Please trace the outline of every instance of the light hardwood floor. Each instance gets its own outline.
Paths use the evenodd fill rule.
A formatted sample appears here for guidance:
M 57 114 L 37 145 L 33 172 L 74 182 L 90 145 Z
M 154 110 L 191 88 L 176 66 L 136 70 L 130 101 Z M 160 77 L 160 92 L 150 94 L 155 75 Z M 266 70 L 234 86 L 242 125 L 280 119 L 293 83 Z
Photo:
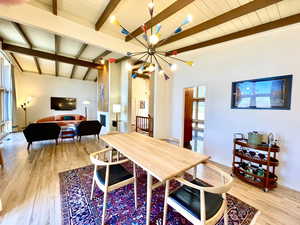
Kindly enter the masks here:
M 4 208 L 0 215 L 0 225 L 59 225 L 61 221 L 60 210 L 60 201 L 58 173 L 64 171 L 88 165 L 90 164 L 88 153 L 95 152 L 101 148 L 100 143 L 93 138 L 84 138 L 82 143 L 67 141 L 56 146 L 52 141 L 46 142 L 34 143 L 32 152 L 28 155 L 26 149 L 26 143 L 22 133 L 13 134 L 5 138 L 3 155 L 5 162 L 5 168 L 0 170 L 0 197 Z M 300 193 L 283 187 L 280 187 L 266 194 L 261 190 L 237 180 L 236 179 L 233 189 L 230 193 L 260 210 L 261 214 L 258 219 L 257 225 L 300 225 Z M 225 170 L 230 171 L 229 168 L 221 167 Z

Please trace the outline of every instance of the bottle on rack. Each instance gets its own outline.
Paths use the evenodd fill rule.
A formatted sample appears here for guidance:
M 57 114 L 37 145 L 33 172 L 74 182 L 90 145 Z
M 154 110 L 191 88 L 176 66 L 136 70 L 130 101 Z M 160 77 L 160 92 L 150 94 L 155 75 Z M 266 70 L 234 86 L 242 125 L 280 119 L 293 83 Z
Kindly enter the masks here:
M 249 175 L 252 174 L 253 172 L 252 165 L 249 161 L 246 171 L 246 172 L 250 173 L 250 174 L 246 174 L 245 177 L 249 179 L 253 179 L 253 176 Z
M 264 177 L 264 169 L 263 169 L 261 164 L 260 163 L 258 170 L 257 171 L 257 175 L 261 177 Z
M 268 136 L 268 145 L 271 146 L 273 145 L 274 141 L 274 137 L 273 133 L 270 133 Z

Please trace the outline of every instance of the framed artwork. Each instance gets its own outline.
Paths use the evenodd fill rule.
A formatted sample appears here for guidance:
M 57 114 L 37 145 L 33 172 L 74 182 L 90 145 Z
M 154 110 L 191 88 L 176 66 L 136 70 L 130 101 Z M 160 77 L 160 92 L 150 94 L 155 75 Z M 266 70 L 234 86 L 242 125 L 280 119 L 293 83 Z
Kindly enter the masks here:
M 103 66 L 103 70 L 99 70 L 98 73 L 98 78 L 97 89 L 98 95 L 98 110 L 101 112 L 108 112 L 109 110 L 109 76 L 108 69 L 108 65 L 107 63 Z
M 281 76 L 266 78 L 250 80 L 234 82 L 233 81 L 232 86 L 231 109 L 270 109 L 285 110 L 289 110 L 291 106 L 291 101 L 292 83 L 293 75 L 287 75 L 285 76 Z
M 145 109 L 145 102 L 146 101 L 142 100 L 140 102 L 140 109 Z

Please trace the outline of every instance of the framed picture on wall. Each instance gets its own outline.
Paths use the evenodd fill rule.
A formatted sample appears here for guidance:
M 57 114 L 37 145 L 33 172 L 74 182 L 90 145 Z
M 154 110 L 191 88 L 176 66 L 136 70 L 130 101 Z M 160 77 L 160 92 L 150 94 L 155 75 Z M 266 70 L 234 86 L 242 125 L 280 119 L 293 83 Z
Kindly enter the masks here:
M 142 100 L 140 102 L 140 109 L 145 109 L 145 102 L 146 101 Z
M 285 76 L 281 76 L 266 78 L 233 82 L 232 85 L 232 90 L 231 109 L 268 109 L 289 110 L 291 106 L 291 99 L 292 83 L 293 75 L 287 75 Z

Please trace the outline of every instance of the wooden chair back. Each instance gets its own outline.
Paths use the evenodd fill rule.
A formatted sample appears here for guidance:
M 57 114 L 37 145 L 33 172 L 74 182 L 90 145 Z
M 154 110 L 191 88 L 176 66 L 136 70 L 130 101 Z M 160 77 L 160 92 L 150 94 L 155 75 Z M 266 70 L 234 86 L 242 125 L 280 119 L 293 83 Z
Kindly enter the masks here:
M 148 117 L 138 116 L 136 116 L 136 132 L 146 133 L 150 136 L 152 137 L 153 135 L 153 119 L 149 114 Z
M 224 215 L 224 225 L 228 225 L 227 206 L 226 193 L 229 192 L 232 187 L 234 179 L 230 176 L 232 175 L 226 173 L 217 167 L 211 164 L 205 163 L 204 165 L 220 174 L 222 181 L 223 185 L 213 186 L 202 186 L 194 184 L 187 180 L 182 177 L 177 177 L 174 179 L 182 184 L 190 187 L 200 191 L 200 210 L 201 220 L 189 215 L 184 209 L 180 209 L 182 206 L 177 206 L 180 208 L 174 208 L 185 216 L 188 220 L 194 224 L 210 225 L 215 224 Z M 222 207 L 220 209 L 213 217 L 208 220 L 207 221 L 206 217 L 205 193 L 206 192 L 222 195 L 223 201 Z M 167 224 L 166 223 L 166 217 L 168 200 L 169 190 L 169 181 L 167 181 L 166 186 L 165 200 L 164 215 L 163 225 Z M 196 177 L 196 171 L 193 176 Z

